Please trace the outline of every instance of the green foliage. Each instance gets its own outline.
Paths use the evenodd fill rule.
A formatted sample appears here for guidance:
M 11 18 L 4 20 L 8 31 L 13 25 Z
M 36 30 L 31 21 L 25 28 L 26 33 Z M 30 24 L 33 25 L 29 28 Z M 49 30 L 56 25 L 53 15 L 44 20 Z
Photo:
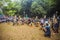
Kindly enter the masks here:
M 0 7 L 4 5 L 3 4 L 1 0 L 0 3 Z
M 0 10 L 0 14 L 4 14 L 1 12 Z
M 8 6 L 4 6 L 4 10 L 5 8 L 4 13 L 10 16 L 16 15 L 15 14 L 18 10 L 18 13 L 21 9 L 21 5 L 17 2 L 10 2 L 9 1 Z
M 36 2 L 38 1 L 35 1 L 32 3 L 31 10 L 33 13 L 43 14 L 43 15 L 47 13 L 41 5 L 38 5 L 40 4 Z
M 20 11 L 21 13 L 21 11 L 24 12 L 25 11 L 27 13 L 26 9 L 27 10 L 28 10 L 33 13 L 36 14 L 40 14 L 44 15 L 48 13 L 46 12 L 49 12 L 54 6 L 55 8 L 56 2 L 56 0 L 33 0 L 33 3 L 31 0 L 16 0 L 13 2 L 10 0 L 4 0 L 4 2 L 3 1 L 1 0 L 0 3 L 0 8 L 2 5 L 4 10 L 4 14 L 7 14 L 11 16 L 15 15 L 16 11 L 18 15 Z M 7 3 L 7 6 L 3 6 L 3 4 L 5 3 L 3 2 Z M 30 4 L 27 3 L 29 2 L 31 1 L 32 4 Z M 30 7 L 29 5 L 30 5 L 32 6 Z
M 46 6 L 48 10 L 54 7 L 55 5 L 56 7 L 56 0 L 44 0 Z
M 6 2 L 11 2 L 11 0 L 3 0 Z
M 10 16 L 16 15 L 15 14 L 16 10 L 10 10 L 6 12 L 8 13 L 7 14 Z
M 33 13 L 40 14 L 44 15 L 47 14 L 48 10 L 49 11 L 56 5 L 55 0 L 34 0 L 31 6 L 31 12 Z
M 16 10 L 12 8 L 16 7 L 15 6 L 15 4 L 13 3 L 9 3 L 7 7 L 6 5 L 5 8 L 3 9 L 5 9 L 4 13 L 10 16 L 13 16 L 15 14 Z

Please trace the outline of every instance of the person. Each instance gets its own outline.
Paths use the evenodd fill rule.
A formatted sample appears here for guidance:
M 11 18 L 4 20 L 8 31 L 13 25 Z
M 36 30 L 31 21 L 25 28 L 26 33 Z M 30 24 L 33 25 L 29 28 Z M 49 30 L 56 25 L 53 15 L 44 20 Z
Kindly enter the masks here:
M 13 27 L 16 23 L 17 21 L 17 16 L 15 15 L 13 19 Z
M 39 22 L 40 20 L 40 23 L 41 27 L 40 25 L 41 29 L 42 30 L 44 26 L 44 19 L 43 18 L 40 18 Z
M 46 37 L 51 37 L 51 33 L 49 24 L 47 22 L 44 28 L 43 29 L 45 38 Z
M 38 27 L 38 23 L 39 21 L 38 16 L 36 16 L 35 21 L 35 26 Z
M 32 18 L 29 18 L 27 22 L 29 22 L 27 24 L 31 26 L 32 26 Z
M 18 23 L 20 26 L 21 22 L 21 17 L 19 15 L 18 19 Z
M 40 22 L 42 27 L 43 27 L 44 21 L 43 17 L 42 19 L 41 17 Z
M 51 23 L 51 29 L 54 30 L 53 28 L 54 22 L 53 23 L 53 19 L 52 17 L 50 21 Z
M 21 23 L 22 21 L 21 25 L 24 25 L 25 21 L 25 18 L 23 17 L 22 16 Z
M 60 27 L 60 17 L 58 15 L 57 20 Z
M 54 24 L 53 28 L 54 28 L 53 32 L 56 33 L 60 33 L 58 32 L 59 26 L 59 24 L 56 18 Z
M 51 25 L 52 23 L 51 27 L 53 32 L 54 32 L 54 25 L 56 17 L 54 14 L 53 17 L 51 19 Z

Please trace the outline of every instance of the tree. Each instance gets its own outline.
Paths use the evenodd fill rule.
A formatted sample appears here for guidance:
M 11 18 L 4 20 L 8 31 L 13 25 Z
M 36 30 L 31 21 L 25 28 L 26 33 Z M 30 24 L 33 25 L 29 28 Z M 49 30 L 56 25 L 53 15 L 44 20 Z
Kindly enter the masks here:
M 2 7 L 3 5 L 2 0 L 0 2 L 0 14 L 4 13 L 2 11 Z
M 55 7 L 56 3 L 55 4 L 55 0 L 34 0 L 31 6 L 31 12 L 36 14 L 40 14 L 44 15 L 50 13 L 50 10 Z
M 16 2 L 13 2 L 9 1 L 7 6 L 4 6 L 3 10 L 4 8 L 4 13 L 7 15 L 12 16 L 16 14 L 19 14 L 20 9 L 21 11 L 21 7 L 20 3 L 15 1 Z
M 15 14 L 13 15 L 18 14 L 19 15 L 20 14 L 24 15 L 27 14 L 29 16 L 31 16 L 33 14 L 34 15 L 38 15 L 36 14 L 41 15 L 42 15 L 42 16 L 46 14 L 49 14 L 51 11 L 56 5 L 56 0 L 13 0 L 15 1 L 9 0 L 1 0 L 0 4 L 0 8 L 2 6 L 4 8 L 1 8 L 4 13 L 5 14 L 10 15 L 11 13 L 11 15 Z M 24 14 L 24 13 L 25 13 L 25 14 Z
M 36 14 L 37 13 L 38 14 L 42 14 L 40 13 L 45 14 L 47 13 L 42 6 L 37 3 L 38 2 L 33 2 L 31 7 L 31 11 Z

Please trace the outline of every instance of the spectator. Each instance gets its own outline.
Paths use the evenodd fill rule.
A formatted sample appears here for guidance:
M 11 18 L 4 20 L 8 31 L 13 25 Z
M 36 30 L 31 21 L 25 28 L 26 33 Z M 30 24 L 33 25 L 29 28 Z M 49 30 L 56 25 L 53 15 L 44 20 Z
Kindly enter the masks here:
M 55 21 L 53 28 L 54 28 L 53 32 L 54 30 L 54 33 L 60 33 L 58 32 L 59 26 L 59 24 L 56 18 Z
M 15 25 L 17 21 L 17 16 L 15 15 L 13 19 L 13 25 Z
M 45 26 L 43 29 L 45 33 L 44 36 L 47 37 L 51 37 L 51 33 L 49 24 L 47 22 Z

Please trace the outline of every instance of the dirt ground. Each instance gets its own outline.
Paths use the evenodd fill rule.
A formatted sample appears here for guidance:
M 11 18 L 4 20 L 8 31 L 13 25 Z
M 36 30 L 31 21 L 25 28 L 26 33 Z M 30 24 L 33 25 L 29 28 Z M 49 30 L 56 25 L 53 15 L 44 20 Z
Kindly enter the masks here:
M 51 35 L 51 38 L 44 37 L 44 32 L 40 29 L 40 25 L 39 27 L 35 27 L 33 24 L 33 26 L 29 26 L 25 24 L 23 25 L 17 25 L 13 26 L 12 23 L 1 23 L 0 26 L 0 40 L 60 40 L 60 35 L 59 37 L 60 34 L 55 34 L 51 33 L 52 37 Z

